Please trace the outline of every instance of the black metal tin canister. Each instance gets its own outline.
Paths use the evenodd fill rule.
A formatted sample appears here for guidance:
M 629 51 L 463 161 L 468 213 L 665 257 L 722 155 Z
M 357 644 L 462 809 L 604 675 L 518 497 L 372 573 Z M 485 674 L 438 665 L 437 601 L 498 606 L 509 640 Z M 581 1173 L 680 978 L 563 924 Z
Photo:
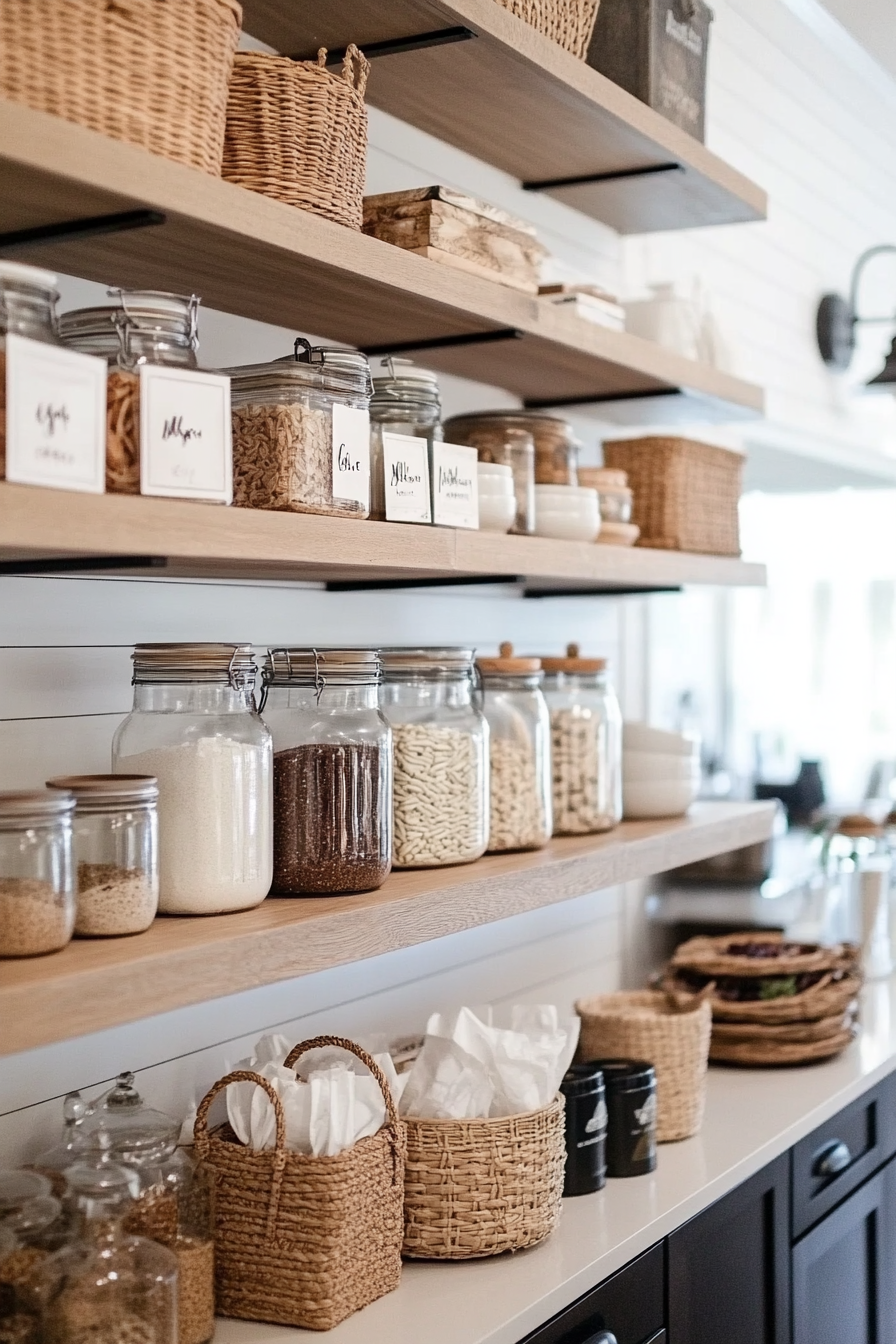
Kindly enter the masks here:
M 563 1078 L 560 1089 L 565 1098 L 565 1129 L 566 1159 L 563 1197 L 590 1194 L 604 1187 L 606 1178 L 606 1150 L 607 1112 L 603 1074 L 599 1066 L 589 1063 L 573 1064 Z
M 607 1175 L 612 1178 L 637 1176 L 653 1171 L 656 1166 L 656 1078 L 654 1066 L 644 1061 L 611 1059 L 592 1061 L 589 1067 L 603 1072 L 608 1119 L 606 1151 L 607 1157 Z

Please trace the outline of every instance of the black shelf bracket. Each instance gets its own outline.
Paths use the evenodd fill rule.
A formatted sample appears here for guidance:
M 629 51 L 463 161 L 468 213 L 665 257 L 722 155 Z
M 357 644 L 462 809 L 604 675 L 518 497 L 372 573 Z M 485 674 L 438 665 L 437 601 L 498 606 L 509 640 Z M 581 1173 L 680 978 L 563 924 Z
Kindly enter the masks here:
M 596 184 L 675 172 L 684 171 L 684 166 L 676 161 L 628 169 L 535 181 L 528 181 L 521 184 L 524 190 L 532 192 L 543 192 L 561 188 Z
M 87 573 L 126 569 L 163 569 L 167 567 L 167 558 L 162 556 L 124 555 L 120 556 L 90 556 L 36 558 L 32 560 L 0 560 L 0 576 L 69 574 L 74 573 Z
M 453 577 L 440 577 L 413 579 L 399 579 L 329 581 L 324 584 L 326 592 L 348 592 L 431 588 L 436 587 L 457 587 L 495 585 L 518 585 L 524 581 L 517 575 L 491 575 L 487 576 Z
M 620 392 L 585 394 L 556 398 L 529 398 L 524 400 L 524 407 L 528 410 L 538 410 L 571 406 L 584 406 L 603 403 L 630 402 L 673 396 L 683 395 L 680 388 L 672 386 L 665 388 Z
M 646 585 L 642 586 L 633 585 L 616 587 L 593 587 L 525 589 L 522 596 L 529 600 L 554 598 L 585 597 L 591 598 L 596 597 L 613 598 L 671 593 L 679 593 L 683 590 L 680 585 L 674 586 Z
M 77 240 L 107 234 L 160 225 L 166 222 L 166 215 L 159 211 L 146 209 L 128 211 L 84 218 L 0 233 L 0 251 L 66 240 Z
M 402 54 L 434 47 L 452 44 L 476 38 L 478 34 L 464 26 L 455 26 L 400 38 L 368 43 L 359 44 L 365 57 L 369 59 Z M 342 63 L 348 48 L 333 48 L 328 51 L 326 65 Z M 290 60 L 314 60 L 317 52 L 307 52 L 302 54 L 290 54 Z
M 461 334 L 449 336 L 362 347 L 362 352 L 369 357 L 432 349 L 459 347 L 467 345 L 486 344 L 500 341 L 522 339 L 524 332 L 514 328 L 505 328 L 487 331 Z

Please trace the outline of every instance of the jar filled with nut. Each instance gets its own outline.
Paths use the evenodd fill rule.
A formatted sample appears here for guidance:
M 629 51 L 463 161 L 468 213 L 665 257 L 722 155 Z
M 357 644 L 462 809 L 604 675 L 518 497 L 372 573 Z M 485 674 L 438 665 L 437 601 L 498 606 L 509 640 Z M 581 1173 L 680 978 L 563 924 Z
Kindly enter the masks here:
M 70 794 L 55 790 L 0 793 L 0 957 L 23 957 L 55 952 L 71 940 L 75 919 L 75 883 L 72 853 L 72 816 L 76 802 Z
M 606 659 L 581 657 L 577 644 L 569 644 L 565 657 L 542 657 L 545 674 L 545 696 L 550 714 L 552 745 L 553 804 L 554 835 L 567 835 L 607 831 L 622 819 L 622 719 L 618 700 L 607 678 Z
M 426 441 L 431 472 L 433 443 L 442 440 L 441 405 L 437 376 L 434 372 L 414 365 L 412 361 L 390 356 L 382 361 L 381 370 L 373 378 L 373 393 L 370 404 L 371 444 L 371 518 L 383 520 L 386 516 L 383 434 L 389 433 L 421 438 Z
M 487 848 L 489 817 L 488 726 L 480 706 L 473 649 L 409 649 L 382 650 L 383 675 L 381 706 L 393 733 L 393 803 L 394 825 L 393 867 L 422 868 L 470 862 L 480 857 Z
M 367 359 L 361 352 L 340 348 L 312 347 L 306 339 L 298 338 L 292 355 L 272 362 L 230 369 L 232 414 L 234 504 L 243 507 L 366 518 L 370 508 L 370 447 L 369 404 L 372 387 Z
M 483 681 L 484 711 L 489 726 L 490 800 L 489 852 L 536 849 L 546 845 L 552 833 L 552 803 L 550 753 L 550 717 L 541 687 L 544 677 L 539 659 L 515 657 L 512 644 L 503 643 L 497 658 L 480 658 L 477 663 Z

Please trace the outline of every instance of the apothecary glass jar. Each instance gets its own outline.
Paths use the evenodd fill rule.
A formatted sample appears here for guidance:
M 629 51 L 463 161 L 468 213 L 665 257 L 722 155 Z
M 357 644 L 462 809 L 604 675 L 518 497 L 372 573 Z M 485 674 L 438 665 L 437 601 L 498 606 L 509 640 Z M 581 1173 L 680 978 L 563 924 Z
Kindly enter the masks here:
M 377 704 L 382 671 L 378 654 L 371 649 L 269 649 L 263 669 L 264 692 L 261 711 L 274 739 L 274 864 L 273 891 L 279 895 L 336 894 L 373 890 L 381 886 L 390 871 L 392 848 L 392 811 L 391 732 Z
M 66 945 L 72 937 L 75 918 L 75 881 L 72 851 L 72 818 L 75 802 L 71 795 L 55 790 L 0 793 L 0 957 L 24 957 L 53 952 Z
M 256 667 L 250 644 L 142 644 L 133 653 L 134 708 L 116 732 L 113 744 L 113 772 L 154 776 L 158 780 L 160 912 L 167 914 L 210 914 L 253 907 L 266 897 L 272 877 L 272 747 L 270 734 L 255 710 L 254 694 Z
M 369 402 L 372 388 L 367 358 L 359 352 L 340 348 L 312 347 L 306 339 L 297 339 L 294 354 L 272 362 L 228 369 L 231 381 L 234 504 L 244 507 L 367 518 L 370 506 Z
M 426 441 L 430 472 L 432 467 L 432 444 L 443 439 L 440 396 L 437 377 L 434 372 L 414 365 L 412 361 L 390 357 L 383 360 L 379 371 L 373 376 L 373 393 L 370 404 L 371 452 L 371 517 L 382 520 L 386 518 L 385 480 L 383 434 L 388 433 L 421 438 Z
M 393 734 L 393 803 L 394 825 L 393 866 L 397 868 L 422 868 L 469 862 L 478 858 L 487 850 L 489 817 L 488 726 L 482 711 L 473 650 L 457 648 L 407 649 L 381 650 L 384 677 L 380 702 Z
M 618 700 L 608 681 L 605 659 L 580 657 L 578 645 L 570 644 L 565 657 L 542 657 L 545 674 L 545 695 L 551 719 L 554 834 L 561 835 L 607 831 L 622 819 L 622 719 Z
M 541 688 L 544 676 L 539 659 L 515 657 L 512 644 L 503 643 L 497 658 L 481 658 L 477 661 L 483 684 L 484 713 L 489 726 L 490 798 L 489 852 L 543 848 L 552 835 L 552 797 L 550 751 L 551 730 L 548 710 Z
M 6 477 L 6 335 L 15 335 L 46 344 L 60 345 L 56 304 L 58 300 L 57 277 L 54 273 L 24 264 L 2 260 L 0 264 L 0 480 Z
M 118 936 L 138 933 L 148 928 L 156 915 L 159 894 L 158 853 L 157 780 L 150 776 L 94 775 L 58 777 L 47 782 L 47 788 L 69 791 L 76 801 L 73 823 L 73 843 L 78 892 L 75 935 L 89 937 Z
M 514 534 L 532 534 L 535 530 L 535 440 L 524 415 L 500 412 L 484 412 L 452 417 L 445 425 L 445 436 L 448 441 L 476 448 L 479 461 L 510 467 L 512 472 L 517 509 L 515 520 L 509 529 Z
M 60 1202 L 50 1195 L 50 1182 L 36 1172 L 23 1170 L 0 1171 L 0 1339 L 6 1344 L 37 1344 L 39 1325 L 36 1312 L 37 1303 L 33 1287 L 34 1274 L 51 1253 L 44 1239 L 48 1230 L 59 1218 Z

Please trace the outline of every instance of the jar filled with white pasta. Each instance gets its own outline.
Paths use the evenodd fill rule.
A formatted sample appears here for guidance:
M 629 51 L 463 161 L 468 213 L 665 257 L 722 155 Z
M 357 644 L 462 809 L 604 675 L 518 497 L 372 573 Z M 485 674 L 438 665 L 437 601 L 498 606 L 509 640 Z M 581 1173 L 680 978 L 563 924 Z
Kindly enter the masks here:
M 607 659 L 583 657 L 577 644 L 568 644 L 565 656 L 541 658 L 546 675 L 545 696 L 550 714 L 552 741 L 553 806 L 554 835 L 568 835 L 601 832 L 611 829 L 622 819 L 622 718 L 619 703 L 607 675 Z
M 549 714 L 541 687 L 544 679 L 540 658 L 514 656 L 513 645 L 503 642 L 497 657 L 480 658 L 477 663 L 483 684 L 484 712 L 489 726 L 490 798 L 489 852 L 537 849 L 546 845 L 552 834 L 551 737 Z

